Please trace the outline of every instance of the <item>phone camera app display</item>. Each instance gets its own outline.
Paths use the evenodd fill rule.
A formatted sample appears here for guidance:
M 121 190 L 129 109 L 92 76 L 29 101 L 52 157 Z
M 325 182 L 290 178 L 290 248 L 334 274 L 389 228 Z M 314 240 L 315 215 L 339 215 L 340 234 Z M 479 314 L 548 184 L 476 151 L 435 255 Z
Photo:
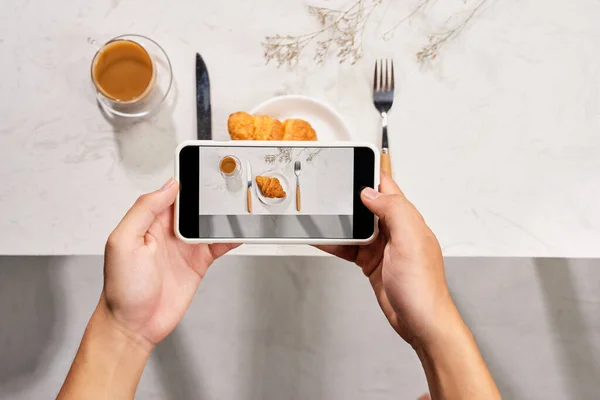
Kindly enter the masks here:
M 199 148 L 199 184 L 198 205 L 200 238 L 303 238 L 348 239 L 353 238 L 354 180 L 354 148 L 240 147 L 228 147 L 208 146 Z

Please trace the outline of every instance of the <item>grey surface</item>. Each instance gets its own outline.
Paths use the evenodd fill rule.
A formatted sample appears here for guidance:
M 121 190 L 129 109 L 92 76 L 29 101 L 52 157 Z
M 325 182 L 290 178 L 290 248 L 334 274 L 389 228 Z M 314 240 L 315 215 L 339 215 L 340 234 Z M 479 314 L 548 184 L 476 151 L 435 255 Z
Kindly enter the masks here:
M 351 264 L 327 258 L 227 258 L 219 261 L 209 271 L 189 311 L 179 328 L 157 347 L 142 378 L 137 399 L 415 399 L 426 390 L 426 382 L 413 351 L 396 336 L 379 311 L 366 279 Z M 472 328 L 505 399 L 597 399 L 600 388 L 600 261 L 582 260 L 478 259 L 449 259 L 447 275 L 454 298 Z M 0 399 L 50 399 L 56 394 L 68 369 L 88 319 L 96 303 L 102 282 L 101 257 L 38 258 L 0 257 Z
M 199 215 L 199 238 L 316 238 L 339 239 L 353 239 L 353 215 L 317 215 L 313 216 L 305 215 Z

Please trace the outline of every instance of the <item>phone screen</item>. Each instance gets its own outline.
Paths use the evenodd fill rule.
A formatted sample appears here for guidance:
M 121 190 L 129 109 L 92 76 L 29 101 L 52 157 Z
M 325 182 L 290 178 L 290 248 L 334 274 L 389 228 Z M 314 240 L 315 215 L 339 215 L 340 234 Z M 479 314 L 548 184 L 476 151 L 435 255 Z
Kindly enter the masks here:
M 180 153 L 180 231 L 184 237 L 203 239 L 249 238 L 318 239 L 367 239 L 374 233 L 374 217 L 360 201 L 360 190 L 366 186 L 374 186 L 374 153 L 369 147 L 325 147 L 205 146 L 185 146 Z

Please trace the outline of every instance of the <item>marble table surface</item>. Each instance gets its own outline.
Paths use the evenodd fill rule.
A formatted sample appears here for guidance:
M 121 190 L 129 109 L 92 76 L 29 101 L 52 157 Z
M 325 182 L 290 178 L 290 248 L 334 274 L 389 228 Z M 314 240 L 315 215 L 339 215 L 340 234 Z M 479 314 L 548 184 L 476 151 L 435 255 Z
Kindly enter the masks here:
M 32 0 L 0 3 L 0 178 L 0 254 L 102 254 L 106 237 L 138 195 L 157 188 L 173 174 L 173 151 L 180 141 L 195 138 L 194 57 L 196 50 L 206 59 L 211 76 L 214 139 L 227 139 L 226 120 L 230 112 L 249 109 L 275 95 L 302 94 L 321 99 L 336 109 L 352 129 L 352 139 L 380 143 L 379 120 L 371 102 L 372 66 L 377 57 L 395 57 L 397 93 L 390 118 L 391 152 L 395 178 L 435 231 L 446 256 L 600 257 L 600 23 L 599 1 L 489 1 L 460 35 L 445 45 L 435 60 L 419 64 L 415 56 L 430 34 L 449 18 L 441 7 L 471 8 L 477 0 L 436 2 L 403 23 L 392 40 L 382 40 L 381 35 L 420 2 L 386 2 L 372 15 L 364 36 L 364 57 L 353 65 L 339 64 L 333 56 L 317 67 L 309 50 L 292 69 L 265 63 L 261 41 L 269 34 L 302 34 L 319 28 L 315 17 L 309 14 L 304 1 L 261 0 L 254 2 L 231 0 L 175 3 L 162 0 L 100 0 L 92 2 Z M 125 32 L 151 36 L 165 48 L 172 61 L 175 83 L 167 104 L 155 117 L 134 124 L 108 120 L 97 107 L 89 74 L 90 61 L 100 43 Z M 310 247 L 242 246 L 237 254 L 318 255 Z M 314 0 L 310 4 L 344 8 L 350 1 Z

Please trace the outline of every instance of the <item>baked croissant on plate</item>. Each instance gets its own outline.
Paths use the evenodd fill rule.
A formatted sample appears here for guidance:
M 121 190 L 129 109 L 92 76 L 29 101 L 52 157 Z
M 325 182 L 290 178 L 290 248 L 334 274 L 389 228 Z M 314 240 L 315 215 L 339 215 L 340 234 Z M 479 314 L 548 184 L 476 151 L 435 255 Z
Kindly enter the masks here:
M 256 179 L 257 184 L 263 195 L 268 198 L 285 198 L 287 194 L 284 190 L 278 178 L 269 177 L 265 176 L 257 176 Z
M 300 119 L 288 119 L 282 124 L 279 120 L 260 115 L 253 116 L 245 112 L 237 112 L 230 115 L 228 122 L 228 128 L 230 135 L 233 140 L 245 140 L 310 141 L 317 140 L 316 132 L 308 122 Z
M 283 140 L 288 141 L 313 141 L 317 140 L 316 132 L 308 122 L 304 120 L 300 119 L 289 119 L 283 122 Z

